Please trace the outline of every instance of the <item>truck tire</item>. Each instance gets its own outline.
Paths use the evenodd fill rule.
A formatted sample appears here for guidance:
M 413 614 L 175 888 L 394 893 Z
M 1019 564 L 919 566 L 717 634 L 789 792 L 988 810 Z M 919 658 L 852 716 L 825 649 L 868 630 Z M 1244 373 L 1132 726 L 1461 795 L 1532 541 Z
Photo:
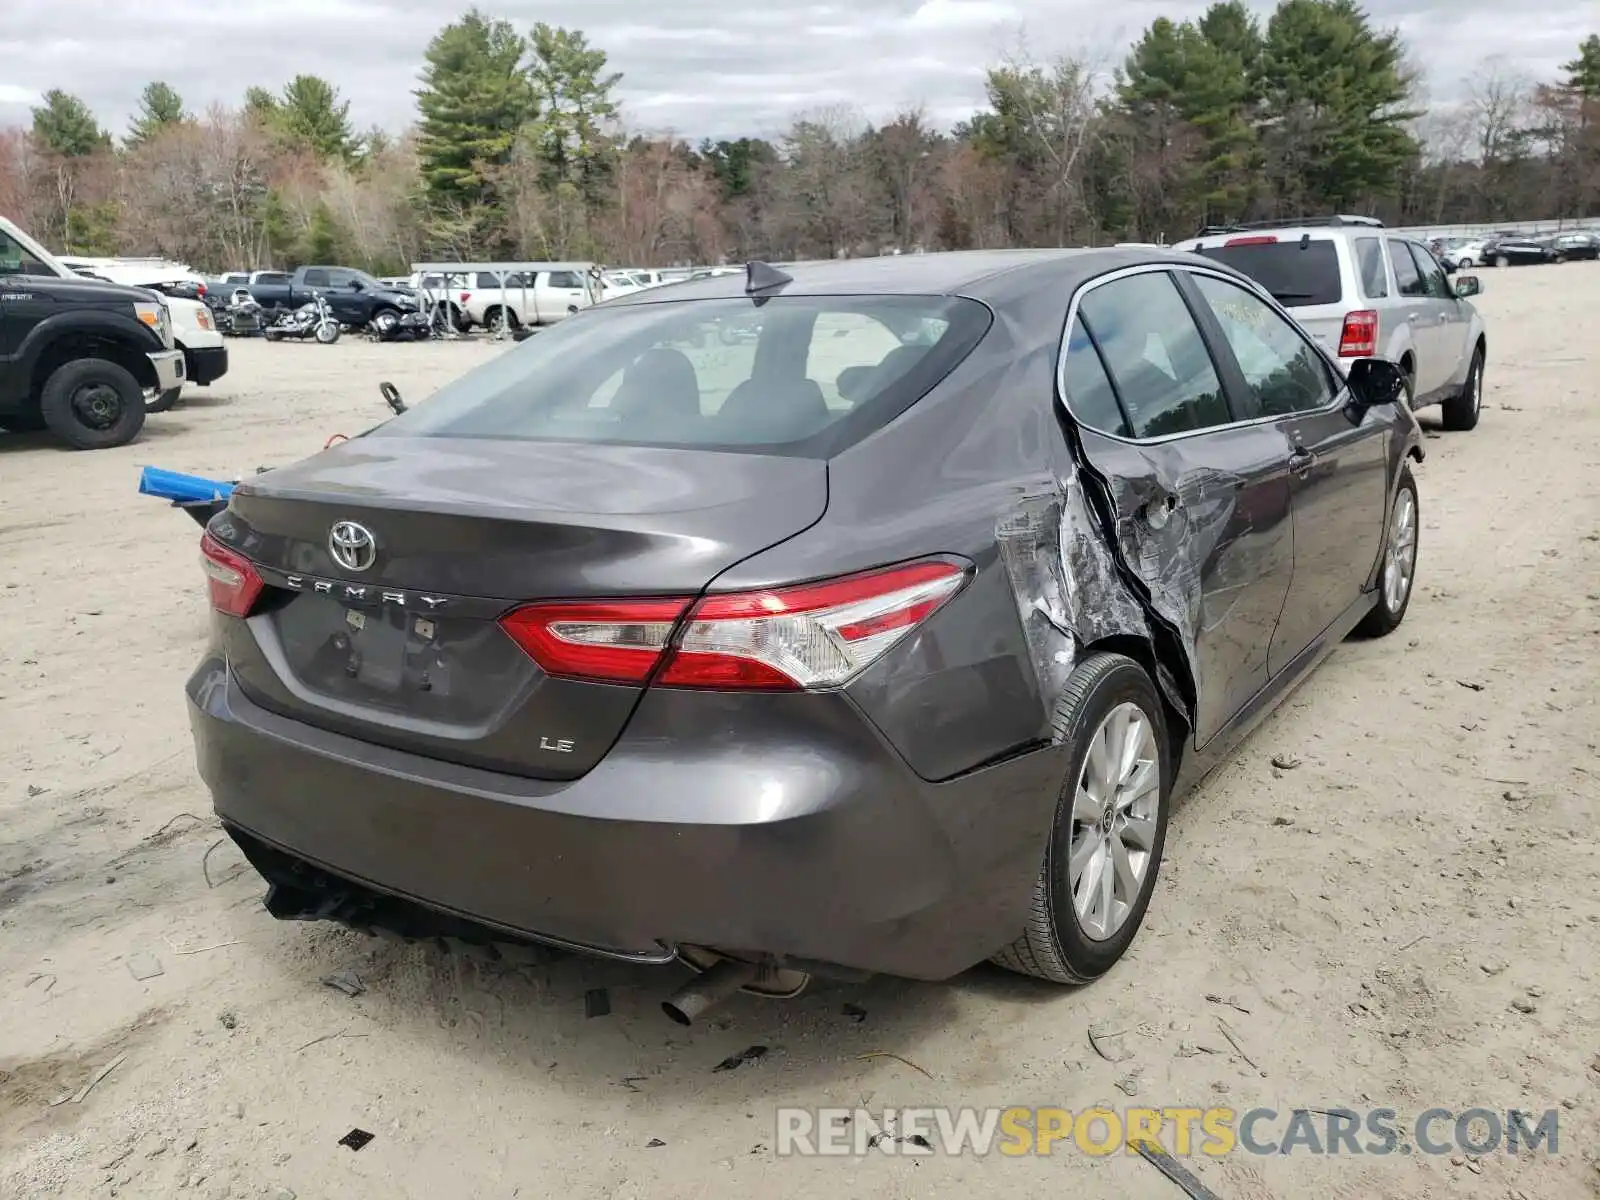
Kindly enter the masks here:
M 45 423 L 52 432 L 76 449 L 104 449 L 130 443 L 141 432 L 146 413 L 142 388 L 130 372 L 115 363 L 101 358 L 81 358 L 63 364 L 50 375 L 42 390 L 40 407 Z
M 147 400 L 145 404 L 145 410 L 147 414 L 163 413 L 170 410 L 177 402 L 181 394 L 181 387 L 176 387 L 162 392 L 153 399 Z

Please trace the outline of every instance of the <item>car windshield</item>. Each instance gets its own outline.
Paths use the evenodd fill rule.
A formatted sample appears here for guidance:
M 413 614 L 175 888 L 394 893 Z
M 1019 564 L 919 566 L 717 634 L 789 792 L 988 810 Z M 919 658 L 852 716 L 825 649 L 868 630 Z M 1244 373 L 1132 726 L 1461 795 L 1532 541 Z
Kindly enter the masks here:
M 975 346 L 990 325 L 989 309 L 973 300 L 947 297 L 874 296 L 866 297 L 778 297 L 757 305 L 744 297 L 618 306 L 587 310 L 459 379 L 416 408 L 374 430 L 372 436 L 519 439 L 686 447 L 827 456 L 881 426 L 930 389 Z

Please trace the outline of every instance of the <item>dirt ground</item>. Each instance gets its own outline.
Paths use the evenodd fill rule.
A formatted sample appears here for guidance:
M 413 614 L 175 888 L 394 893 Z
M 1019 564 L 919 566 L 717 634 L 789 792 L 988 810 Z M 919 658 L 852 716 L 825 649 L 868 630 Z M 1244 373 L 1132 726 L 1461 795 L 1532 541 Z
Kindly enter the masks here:
M 376 386 L 390 379 L 413 401 L 500 350 L 490 343 L 383 346 L 232 343 L 233 370 L 122 450 L 71 454 L 38 437 L 0 437 L 0 1024 L 0 1195 L 246 1198 L 1056 1196 L 1179 1198 L 1183 1192 L 1137 1156 L 779 1159 L 772 1152 L 777 1105 L 1131 1105 L 1352 1108 L 1558 1110 L 1557 1155 L 1231 1156 L 1192 1167 L 1223 1200 L 1464 1196 L 1548 1200 L 1600 1195 L 1600 864 L 1595 829 L 1600 772 L 1600 355 L 1592 335 L 1600 300 L 1600 263 L 1482 272 L 1489 347 L 1485 417 L 1476 433 L 1444 435 L 1429 416 L 1418 590 L 1403 628 L 1388 640 L 1343 646 L 1226 765 L 1177 809 L 1156 903 L 1131 955 L 1100 983 L 1074 993 L 980 968 L 941 986 L 894 981 L 817 988 L 788 1004 L 741 997 L 692 1031 L 667 1023 L 657 1003 L 684 975 L 569 958 L 543 967 L 490 966 L 265 916 L 257 879 L 219 835 L 194 767 L 181 684 L 197 658 L 206 621 L 194 523 L 134 490 L 140 465 L 225 475 L 292 461 L 386 416 Z M 1126 1061 L 1106 1061 L 1086 1037 L 1091 1024 L 1119 1034 Z M 604 987 L 612 1013 L 586 1020 L 585 991 Z M 734 1071 L 712 1069 L 752 1044 L 770 1052 Z M 359 996 L 323 984 L 332 972 L 360 978 Z M 339 1143 L 354 1126 L 375 1135 L 358 1153 Z M 50 1105 L 115 1065 L 79 1102 Z

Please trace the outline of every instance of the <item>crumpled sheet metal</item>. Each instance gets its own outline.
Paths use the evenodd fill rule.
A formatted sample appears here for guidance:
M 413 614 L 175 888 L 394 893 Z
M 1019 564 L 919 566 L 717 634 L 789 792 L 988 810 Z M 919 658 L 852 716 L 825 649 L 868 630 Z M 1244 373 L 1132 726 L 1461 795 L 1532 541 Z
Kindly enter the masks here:
M 997 525 L 997 541 L 1017 599 L 1018 609 L 1046 706 L 1052 707 L 1086 646 L 1113 635 L 1130 635 L 1154 641 L 1145 602 L 1128 587 L 1086 496 L 1081 478 L 1075 472 L 1022 495 Z M 1159 614 L 1186 631 L 1189 607 L 1183 600 L 1184 579 L 1161 580 L 1160 597 L 1152 596 Z M 1185 714 L 1189 706 L 1174 691 L 1170 678 L 1158 682 Z M 1124 543 L 1124 552 L 1137 564 L 1141 547 Z M 1193 644 L 1191 633 L 1184 636 L 1186 655 Z

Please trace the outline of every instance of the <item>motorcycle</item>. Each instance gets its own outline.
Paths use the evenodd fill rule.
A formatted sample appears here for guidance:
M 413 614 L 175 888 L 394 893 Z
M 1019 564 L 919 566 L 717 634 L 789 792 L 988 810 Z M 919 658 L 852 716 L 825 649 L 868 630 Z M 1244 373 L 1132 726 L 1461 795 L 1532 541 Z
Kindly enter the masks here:
M 280 317 L 262 332 L 269 341 L 278 341 L 286 338 L 301 340 L 312 337 L 321 344 L 328 345 L 338 342 L 342 329 L 321 291 L 315 291 L 311 301 Z
M 263 332 L 264 322 L 262 307 L 245 288 L 236 288 L 225 303 L 213 306 L 213 316 L 219 331 L 227 336 L 252 336 Z
M 442 331 L 424 312 L 412 310 L 399 313 L 383 312 L 374 317 L 367 327 L 367 337 L 374 342 L 420 341 L 438 336 Z M 443 315 L 437 324 L 442 325 Z

